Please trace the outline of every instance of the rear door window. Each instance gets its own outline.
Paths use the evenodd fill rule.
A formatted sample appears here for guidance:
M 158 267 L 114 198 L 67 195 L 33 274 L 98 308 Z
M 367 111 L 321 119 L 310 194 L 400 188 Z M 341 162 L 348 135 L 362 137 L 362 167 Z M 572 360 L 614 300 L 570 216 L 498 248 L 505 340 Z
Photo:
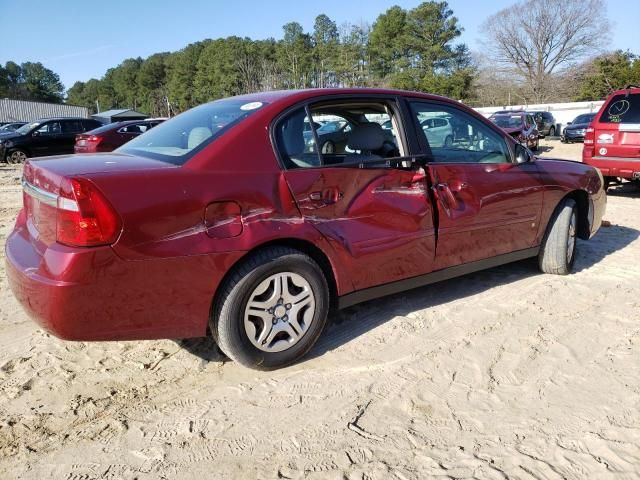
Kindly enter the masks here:
M 69 134 L 73 134 L 82 132 L 83 130 L 81 122 L 78 120 L 67 120 L 62 122 L 62 133 Z
M 618 94 L 613 97 L 609 103 L 604 109 L 599 121 L 602 123 L 640 123 L 640 94 Z
M 315 168 L 325 166 L 347 166 L 360 167 L 366 164 L 383 164 L 387 159 L 403 157 L 404 148 L 398 133 L 398 119 L 393 108 L 384 101 L 365 101 L 353 103 L 334 102 L 309 106 L 310 118 L 305 108 L 300 108 L 283 119 L 275 128 L 275 132 L 279 151 L 285 168 Z

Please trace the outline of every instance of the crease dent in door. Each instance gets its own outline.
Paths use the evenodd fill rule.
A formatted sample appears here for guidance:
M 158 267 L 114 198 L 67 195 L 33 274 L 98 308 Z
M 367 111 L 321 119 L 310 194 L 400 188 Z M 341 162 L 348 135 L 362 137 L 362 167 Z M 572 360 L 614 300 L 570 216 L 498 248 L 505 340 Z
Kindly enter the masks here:
M 414 179 L 415 172 L 396 169 L 367 169 L 331 167 L 317 171 L 290 170 L 285 173 L 304 218 L 327 238 L 343 265 L 354 273 L 354 287 L 363 288 L 426 273 L 431 271 L 435 249 L 435 235 L 431 205 L 423 176 L 417 183 Z M 326 204 L 310 194 L 334 188 L 341 194 L 335 202 Z

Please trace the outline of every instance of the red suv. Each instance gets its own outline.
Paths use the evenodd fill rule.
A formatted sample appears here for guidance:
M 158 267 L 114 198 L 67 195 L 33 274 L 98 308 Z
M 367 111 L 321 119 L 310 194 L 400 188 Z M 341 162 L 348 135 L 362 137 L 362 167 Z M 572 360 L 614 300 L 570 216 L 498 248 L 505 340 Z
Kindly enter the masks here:
M 598 230 L 607 201 L 600 172 L 580 163 L 536 158 L 503 130 L 459 102 L 426 94 L 377 89 L 319 89 L 263 93 L 225 99 L 196 107 L 150 130 L 109 154 L 63 156 L 28 162 L 23 172 L 24 206 L 6 243 L 7 274 L 11 288 L 23 307 L 43 328 L 67 340 L 91 340 L 179 338 L 203 336 L 210 330 L 221 348 L 231 358 L 252 368 L 271 369 L 292 363 L 311 348 L 324 327 L 330 308 L 347 306 L 493 266 L 536 256 L 544 273 L 568 274 L 576 257 L 576 238 L 588 239 Z M 447 118 L 457 134 L 449 141 L 432 142 L 422 126 L 429 118 Z M 323 150 L 322 124 L 327 120 L 351 124 L 345 141 Z
M 164 121 L 163 119 L 153 119 L 151 120 L 138 120 L 118 122 L 105 125 L 85 133 L 76 135 L 75 140 L 74 153 L 110 152 L 121 146 Z
M 583 163 L 599 168 L 602 173 L 607 184 L 623 179 L 634 181 L 640 188 L 640 86 L 629 86 L 625 89 L 614 92 L 607 99 L 585 132 L 583 155 Z

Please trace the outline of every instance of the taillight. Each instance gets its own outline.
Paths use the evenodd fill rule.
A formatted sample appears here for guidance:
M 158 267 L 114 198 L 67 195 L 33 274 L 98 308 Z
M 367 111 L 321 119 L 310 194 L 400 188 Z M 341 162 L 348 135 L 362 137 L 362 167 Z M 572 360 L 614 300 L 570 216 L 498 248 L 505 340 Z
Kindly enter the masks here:
M 100 143 L 103 139 L 102 137 L 94 135 L 93 135 L 88 138 L 88 140 L 89 142 L 94 143 Z
M 594 155 L 594 151 L 595 131 L 593 127 L 590 126 L 586 128 L 583 143 L 583 160 L 588 157 L 592 157 Z
M 594 144 L 595 136 L 594 129 L 593 127 L 589 127 L 585 130 L 584 143 L 585 144 Z
M 68 245 L 85 247 L 110 244 L 116 241 L 121 229 L 121 220 L 113 208 L 102 194 L 90 181 L 81 178 L 63 179 L 57 201 L 56 239 L 60 243 Z

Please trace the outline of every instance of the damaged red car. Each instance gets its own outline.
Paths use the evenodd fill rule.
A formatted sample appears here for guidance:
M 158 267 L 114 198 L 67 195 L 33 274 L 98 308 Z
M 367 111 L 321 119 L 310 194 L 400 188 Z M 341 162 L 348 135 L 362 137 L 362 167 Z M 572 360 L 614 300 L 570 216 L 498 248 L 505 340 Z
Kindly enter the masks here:
M 524 111 L 513 111 L 503 110 L 492 114 L 489 119 L 514 138 L 518 142 L 535 151 L 539 150 L 539 139 L 544 137 L 539 131 L 533 115 Z
M 271 370 L 294 362 L 311 349 L 322 331 L 331 310 L 524 258 L 537 257 L 543 273 L 569 274 L 576 257 L 576 238 L 588 239 L 598 230 L 606 204 L 602 177 L 596 169 L 574 162 L 540 159 L 491 122 L 456 101 L 426 94 L 374 89 L 323 89 L 264 93 L 224 99 L 196 107 L 140 135 L 112 153 L 53 157 L 28 161 L 23 172 L 24 206 L 6 243 L 7 272 L 12 290 L 30 316 L 50 333 L 67 340 L 131 340 L 206 336 L 209 329 L 221 349 L 231 358 L 248 367 Z M 346 125 L 342 135 L 328 137 L 318 126 L 330 121 Z M 438 123 L 451 125 L 448 141 L 436 141 Z M 435 129 L 427 136 L 425 122 Z

